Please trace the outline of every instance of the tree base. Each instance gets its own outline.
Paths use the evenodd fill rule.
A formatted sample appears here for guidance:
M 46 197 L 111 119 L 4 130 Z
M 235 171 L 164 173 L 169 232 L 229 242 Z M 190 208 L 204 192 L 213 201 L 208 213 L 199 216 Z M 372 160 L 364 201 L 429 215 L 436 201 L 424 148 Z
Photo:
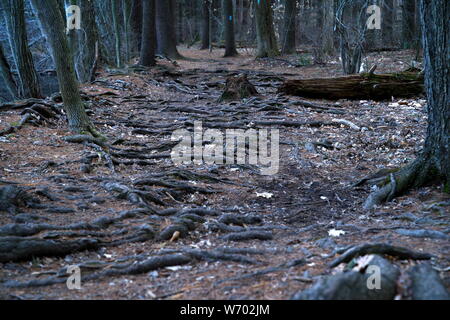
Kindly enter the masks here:
M 235 100 L 239 100 L 253 96 L 258 95 L 256 88 L 249 82 L 246 75 L 235 76 L 237 77 L 232 76 L 227 78 L 226 82 L 226 86 L 224 91 L 222 95 L 217 102 L 231 101 Z
M 395 172 L 392 172 L 385 176 L 384 183 L 376 190 L 371 193 L 364 204 L 364 209 L 369 210 L 385 202 L 389 202 L 397 196 L 399 196 L 411 189 L 416 188 L 442 180 L 429 157 L 421 156 L 411 164 Z

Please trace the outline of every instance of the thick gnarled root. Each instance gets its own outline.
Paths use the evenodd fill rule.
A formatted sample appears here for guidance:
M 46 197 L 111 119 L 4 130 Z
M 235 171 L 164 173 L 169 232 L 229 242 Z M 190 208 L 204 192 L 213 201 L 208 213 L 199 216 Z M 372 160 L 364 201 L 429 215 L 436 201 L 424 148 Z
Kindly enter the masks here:
M 385 202 L 388 202 L 412 188 L 420 187 L 428 182 L 432 182 L 436 178 L 433 172 L 432 167 L 426 157 L 421 157 L 409 165 L 395 172 L 389 174 L 385 176 L 385 183 L 383 186 L 379 187 L 369 195 L 363 206 L 365 210 L 369 210 Z

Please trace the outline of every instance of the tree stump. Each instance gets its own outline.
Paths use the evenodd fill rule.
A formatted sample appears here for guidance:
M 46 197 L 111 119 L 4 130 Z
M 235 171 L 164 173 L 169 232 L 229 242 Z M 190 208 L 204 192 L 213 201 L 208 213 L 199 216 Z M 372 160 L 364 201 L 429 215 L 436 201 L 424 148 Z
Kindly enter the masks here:
M 239 100 L 253 96 L 258 95 L 256 88 L 248 81 L 247 76 L 244 74 L 237 76 L 231 76 L 227 78 L 226 82 L 226 86 L 224 91 L 222 95 L 217 102 L 231 101 L 235 100 Z

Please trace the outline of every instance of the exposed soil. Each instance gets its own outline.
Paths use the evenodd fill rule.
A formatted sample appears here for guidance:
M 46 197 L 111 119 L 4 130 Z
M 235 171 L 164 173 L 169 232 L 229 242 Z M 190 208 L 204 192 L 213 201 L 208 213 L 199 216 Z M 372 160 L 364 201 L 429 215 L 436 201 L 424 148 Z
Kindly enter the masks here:
M 94 224 L 99 228 L 44 229 L 31 233 L 33 238 L 65 241 L 89 238 L 101 241 L 97 248 L 59 257 L 47 256 L 0 264 L 0 282 L 7 284 L 14 280 L 22 283 L 51 277 L 65 279 L 60 269 L 81 263 L 83 276 L 102 272 L 106 275 L 82 282 L 82 290 L 68 290 L 65 283 L 32 287 L 0 286 L 0 294 L 9 299 L 288 299 L 300 290 L 306 289 L 320 276 L 334 272 L 327 266 L 338 254 L 337 249 L 369 242 L 381 242 L 433 254 L 432 265 L 439 270 L 446 286 L 450 287 L 449 266 L 450 198 L 442 192 L 439 185 L 413 191 L 371 211 L 363 211 L 362 205 L 370 190 L 368 186 L 352 188 L 357 181 L 383 168 L 399 167 L 414 159 L 421 149 L 427 124 L 425 97 L 380 102 L 307 100 L 325 109 L 305 108 L 301 98 L 278 95 L 277 90 L 283 79 L 310 78 L 341 75 L 341 66 L 337 61 L 323 66 L 300 66 L 280 60 L 256 60 L 244 50 L 236 58 L 222 58 L 222 51 L 208 51 L 180 50 L 187 59 L 177 61 L 178 65 L 159 60 L 159 67 L 146 71 L 104 70 L 97 82 L 82 89 L 91 97 L 91 119 L 114 146 L 108 150 L 93 146 L 66 142 L 63 138 L 68 134 L 64 118 L 39 126 L 26 125 L 12 134 L 0 137 L 0 181 L 14 182 L 41 203 L 22 207 L 14 212 L 0 212 L 0 225 L 30 223 L 64 227 L 81 223 Z M 256 165 L 198 165 L 174 166 L 170 157 L 172 133 L 177 129 L 192 128 L 193 121 L 202 121 L 205 127 L 280 129 L 280 167 L 277 175 L 264 176 Z M 228 75 L 243 73 L 258 91 L 259 96 L 240 101 L 217 103 Z M 132 275 L 108 274 L 107 270 L 117 270 L 154 256 L 164 256 L 182 254 L 192 259 L 179 266 L 166 267 Z M 370 54 L 367 65 L 378 64 L 377 72 L 398 72 L 406 69 L 415 53 L 406 51 Z M 20 110 L 1 112 L 0 131 L 21 119 Z M 182 208 L 205 208 L 207 212 L 191 212 L 191 223 L 178 221 Z M 259 239 L 232 241 L 233 232 L 253 231 Z M 430 230 L 419 236 L 406 235 L 405 230 Z M 240 223 L 224 216 L 228 215 L 252 217 Z M 418 262 L 411 260 L 397 260 L 397 264 L 403 268 Z M 114 218 L 110 224 L 93 223 L 100 217 Z M 161 210 L 175 208 L 173 215 L 162 215 Z M 263 125 L 262 121 L 277 121 L 274 126 Z M 328 233 L 333 229 L 340 231 L 338 237 Z M 295 63 L 296 56 L 282 58 Z M 355 127 L 335 119 L 350 121 Z M 162 233 L 168 225 L 175 228 Z

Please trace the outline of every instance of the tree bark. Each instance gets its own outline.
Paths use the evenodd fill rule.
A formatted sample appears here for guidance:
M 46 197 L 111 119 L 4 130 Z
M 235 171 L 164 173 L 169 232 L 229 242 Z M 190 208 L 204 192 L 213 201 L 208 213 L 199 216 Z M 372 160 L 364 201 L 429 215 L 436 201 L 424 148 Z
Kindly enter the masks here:
M 120 14 L 119 9 L 120 5 L 119 0 L 112 0 L 111 4 L 112 16 L 114 33 L 115 43 L 115 60 L 117 69 L 122 67 L 122 56 L 121 52 L 122 44 L 122 39 L 120 29 L 120 24 L 119 19 L 121 15 Z
M 4 54 L 3 49 L 0 42 L 0 74 L 12 99 L 12 100 L 16 100 L 18 97 L 17 86 L 13 76 L 8 62 Z
M 409 97 L 416 96 L 424 92 L 424 84 L 423 76 L 413 73 L 385 74 L 368 74 L 363 74 L 334 78 L 313 79 L 299 80 L 288 80 L 280 87 L 279 91 L 286 94 L 311 98 L 328 99 L 336 100 L 341 99 L 364 99 L 379 100 L 390 99 L 392 96 L 397 97 Z
M 65 110 L 68 120 L 70 132 L 79 133 L 90 133 L 96 136 L 100 135 L 94 128 L 87 115 L 79 92 L 78 83 L 76 79 L 73 62 L 71 56 L 68 43 L 67 38 L 64 32 L 66 28 L 65 24 L 56 0 L 31 0 L 32 5 L 40 23 L 42 32 L 45 36 L 50 47 L 52 55 L 56 68 L 57 75 Z
M 205 50 L 209 48 L 210 42 L 209 44 L 210 38 L 210 9 L 211 3 L 210 5 L 210 0 L 203 0 L 202 17 L 201 34 L 202 42 L 200 50 Z
M 394 45 L 394 21 L 395 11 L 394 0 L 383 0 L 383 5 L 382 10 L 383 14 L 382 19 L 382 35 L 383 47 L 388 48 Z
M 31 97 L 38 98 L 42 98 L 39 80 L 34 64 L 32 55 L 28 45 L 28 40 L 25 19 L 25 11 L 24 0 L 2 0 L 1 3 L 4 11 L 4 15 L 8 32 L 9 41 L 13 55 L 18 74 L 19 94 L 20 97 L 27 98 Z
M 176 46 L 175 17 L 175 5 L 173 0 L 156 0 L 156 18 L 157 40 L 157 52 L 160 54 L 172 59 L 176 59 L 181 58 Z
M 256 25 L 257 33 L 257 43 L 258 47 L 257 52 L 257 57 L 261 58 L 266 57 L 271 57 L 275 56 L 279 54 L 277 43 L 274 30 L 272 8 L 271 9 L 272 0 L 257 0 L 255 6 Z
M 133 54 L 137 53 L 141 51 L 142 26 L 143 19 L 143 15 L 142 0 L 133 0 L 132 4 L 131 15 L 130 27 L 132 35 L 131 40 L 132 46 L 132 50 Z
M 156 40 L 155 19 L 155 0 L 143 0 L 143 18 L 142 27 L 143 25 L 142 35 L 140 60 L 140 64 L 144 66 L 153 66 L 156 64 L 155 59 Z
M 282 54 L 291 54 L 296 52 L 296 24 L 297 4 L 297 0 L 285 0 L 284 20 L 283 25 L 282 49 Z
M 403 47 L 406 49 L 412 48 L 414 44 L 415 39 L 417 36 L 417 30 L 415 22 L 416 22 L 415 18 L 416 8 L 416 0 L 403 0 L 402 9 L 402 35 Z
M 422 40 L 424 51 L 425 79 L 425 88 L 428 100 L 428 128 L 424 146 L 422 151 L 418 158 L 409 165 L 386 178 L 387 182 L 369 196 L 364 205 L 367 210 L 383 202 L 392 200 L 395 196 L 400 195 L 412 188 L 417 188 L 429 183 L 443 183 L 443 192 L 450 193 L 450 78 L 448 60 L 450 53 L 450 43 L 449 39 L 450 29 L 450 2 L 438 0 L 421 0 L 420 5 L 421 24 L 423 29 Z
M 233 0 L 222 0 L 223 14 L 224 27 L 225 47 L 225 52 L 224 56 L 227 57 L 236 56 L 238 53 L 236 49 L 235 37 L 234 30 L 234 23 L 233 4 Z

